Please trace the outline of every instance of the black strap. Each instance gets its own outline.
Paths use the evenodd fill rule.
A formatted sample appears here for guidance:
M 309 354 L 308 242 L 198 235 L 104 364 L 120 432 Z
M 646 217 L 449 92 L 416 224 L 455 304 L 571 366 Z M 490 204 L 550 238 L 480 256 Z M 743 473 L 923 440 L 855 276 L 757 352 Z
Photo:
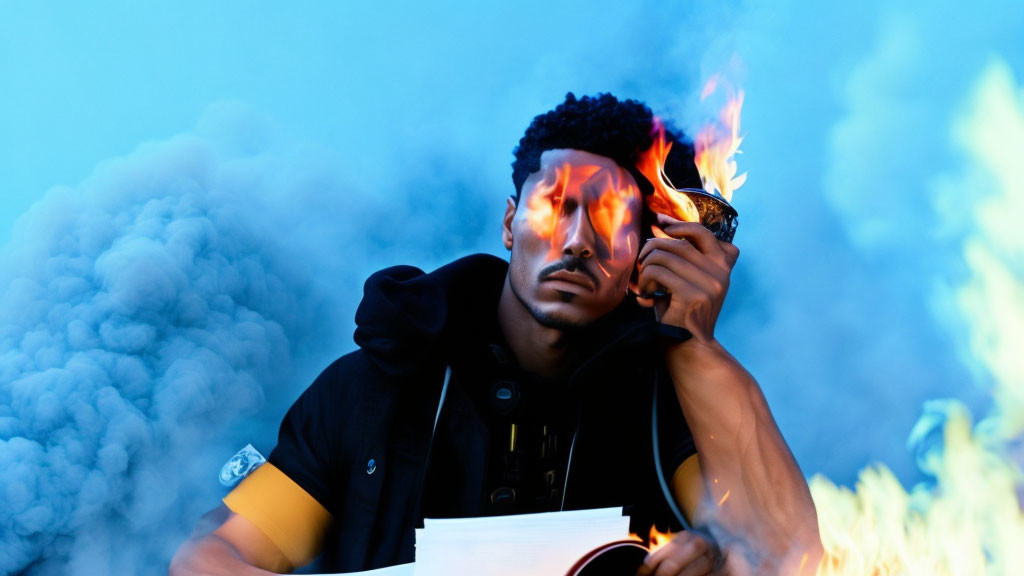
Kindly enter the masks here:
M 659 336 L 663 338 L 677 342 L 684 342 L 692 338 L 693 334 L 685 328 L 667 324 L 657 323 L 656 326 L 656 331 Z

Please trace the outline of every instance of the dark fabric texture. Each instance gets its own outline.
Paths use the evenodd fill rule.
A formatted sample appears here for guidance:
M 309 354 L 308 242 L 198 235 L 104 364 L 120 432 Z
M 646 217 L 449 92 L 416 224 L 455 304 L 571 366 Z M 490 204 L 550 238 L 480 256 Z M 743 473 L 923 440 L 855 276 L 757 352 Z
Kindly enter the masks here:
M 497 307 L 508 265 L 494 256 L 476 255 L 460 259 L 429 274 L 407 265 L 382 270 L 368 278 L 356 317 L 355 342 L 361 347 L 331 364 L 295 402 L 281 424 L 278 444 L 268 459 L 323 505 L 335 519 L 316 569 L 333 572 L 363 570 L 414 561 L 414 530 L 424 517 L 456 517 L 623 506 L 631 516 L 631 530 L 645 535 L 652 524 L 677 529 L 657 480 L 651 438 L 651 410 L 654 378 L 661 367 L 658 337 L 652 314 L 629 301 L 581 334 L 587 345 L 575 371 L 564 379 L 542 380 L 518 368 L 502 339 L 497 320 Z M 659 388 L 659 434 L 664 472 L 668 477 L 696 449 L 670 385 Z M 454 372 L 432 443 L 431 438 L 445 372 L 449 364 Z

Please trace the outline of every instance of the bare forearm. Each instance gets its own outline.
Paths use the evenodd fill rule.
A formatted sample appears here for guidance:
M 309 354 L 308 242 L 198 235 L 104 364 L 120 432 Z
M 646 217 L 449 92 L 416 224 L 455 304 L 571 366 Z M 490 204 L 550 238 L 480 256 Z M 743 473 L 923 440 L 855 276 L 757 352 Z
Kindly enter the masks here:
M 226 540 L 214 534 L 210 534 L 204 537 L 186 542 L 174 557 L 169 570 L 170 576 L 233 576 L 237 575 L 246 576 L 254 576 L 274 574 L 251 565 L 245 561 L 239 551 Z
M 695 440 L 710 498 L 700 509 L 698 516 L 714 525 L 724 538 L 736 540 L 759 556 L 772 556 L 778 561 L 796 552 L 798 563 L 804 551 L 812 561 L 820 554 L 816 513 L 805 479 L 776 425 L 759 386 L 750 374 L 716 342 L 705 344 L 692 341 L 667 350 L 667 359 L 677 396 Z

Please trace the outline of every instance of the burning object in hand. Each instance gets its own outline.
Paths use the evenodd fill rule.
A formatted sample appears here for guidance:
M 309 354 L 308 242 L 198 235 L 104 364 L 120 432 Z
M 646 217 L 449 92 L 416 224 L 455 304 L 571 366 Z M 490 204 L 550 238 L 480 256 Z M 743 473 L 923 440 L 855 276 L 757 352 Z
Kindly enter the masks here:
M 701 129 L 695 141 L 694 161 L 704 188 L 676 188 L 665 172 L 665 166 L 673 144 L 665 139 L 665 128 L 660 119 L 655 116 L 652 130 L 655 142 L 639 157 L 637 168 L 653 186 L 653 192 L 645 198 L 646 207 L 655 217 L 655 223 L 651 225 L 651 233 L 657 238 L 669 238 L 661 226 L 673 221 L 698 222 L 713 233 L 718 240 L 732 243 L 738 224 L 738 213 L 730 203 L 732 193 L 746 181 L 746 172 L 736 176 L 737 168 L 734 156 L 740 152 L 739 120 L 743 96 L 741 91 L 730 99 L 722 110 L 719 123 L 710 123 Z M 644 298 L 666 298 L 669 292 L 659 288 L 649 293 L 639 295 Z M 702 94 L 702 100 L 715 90 L 717 77 L 709 81 Z
M 732 243 L 738 224 L 738 213 L 732 205 L 720 196 L 701 189 L 691 188 L 683 188 L 676 191 L 685 195 L 695 207 L 699 215 L 698 221 L 713 233 L 718 240 Z M 655 235 L 663 234 L 660 230 L 656 230 Z
M 711 231 L 721 241 L 732 242 L 738 223 L 737 212 L 730 203 L 733 192 L 746 181 L 746 172 L 736 176 L 737 168 L 734 156 L 740 152 L 739 122 L 744 94 L 740 92 L 728 100 L 717 123 L 710 123 L 701 130 L 695 140 L 695 163 L 701 178 L 704 189 L 688 188 L 677 189 L 665 174 L 664 167 L 672 146 L 665 138 L 665 129 L 660 120 L 655 118 L 654 128 L 655 140 L 651 147 L 641 155 L 637 167 L 653 186 L 655 191 L 646 199 L 647 208 L 654 213 L 689 222 L 699 222 Z M 657 226 L 651 230 L 656 237 L 667 237 Z M 703 97 L 714 91 L 712 80 L 705 89 Z

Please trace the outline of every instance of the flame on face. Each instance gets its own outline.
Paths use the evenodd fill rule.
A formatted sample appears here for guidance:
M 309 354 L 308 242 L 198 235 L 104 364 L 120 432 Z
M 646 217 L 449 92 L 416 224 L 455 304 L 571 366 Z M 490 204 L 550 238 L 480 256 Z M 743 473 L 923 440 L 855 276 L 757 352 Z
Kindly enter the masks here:
M 616 238 L 621 229 L 632 222 L 632 215 L 629 209 L 629 202 L 636 196 L 637 192 L 632 186 L 621 188 L 610 186 L 596 201 L 588 204 L 588 215 L 595 232 L 602 238 L 606 239 L 613 259 L 615 258 Z M 632 243 L 631 237 L 627 237 L 627 249 L 631 250 Z
M 663 214 L 681 221 L 692 222 L 700 222 L 700 216 L 695 205 L 685 194 L 678 192 L 667 177 L 664 171 L 665 163 L 673 145 L 665 140 L 664 127 L 660 119 L 654 117 L 654 141 L 651 147 L 642 153 L 637 163 L 637 168 L 653 186 L 653 193 L 647 196 L 645 200 L 648 209 L 657 214 Z
M 542 239 L 550 241 L 551 245 L 551 251 L 557 256 L 559 243 L 564 240 L 563 234 L 559 234 L 560 230 L 558 223 L 562 213 L 565 193 L 572 172 L 568 165 L 564 164 L 555 168 L 552 174 L 539 183 L 527 203 L 527 224 Z
M 708 124 L 700 130 L 695 141 L 695 162 L 705 189 L 708 193 L 721 195 L 726 201 L 731 201 L 732 193 L 746 182 L 746 172 L 737 176 L 737 165 L 733 156 L 741 153 L 740 118 L 743 102 L 743 92 L 739 91 L 730 95 L 720 113 L 719 123 Z M 716 91 L 719 83 L 718 75 L 711 77 L 701 94 L 702 101 Z
M 636 232 L 631 232 L 623 237 L 622 231 L 634 221 L 630 204 L 639 194 L 636 188 L 629 184 L 621 185 L 608 174 L 599 175 L 603 180 L 592 180 L 601 169 L 599 166 L 573 165 L 563 163 L 553 169 L 549 176 L 539 183 L 527 202 L 527 224 L 538 236 L 550 243 L 549 259 L 559 258 L 566 239 L 566 227 L 563 221 L 566 195 L 586 183 L 597 186 L 602 190 L 597 198 L 577 199 L 585 207 L 586 217 L 598 238 L 607 246 L 610 260 L 614 261 L 628 258 L 634 248 Z M 607 278 L 612 275 L 598 262 L 601 271 Z

